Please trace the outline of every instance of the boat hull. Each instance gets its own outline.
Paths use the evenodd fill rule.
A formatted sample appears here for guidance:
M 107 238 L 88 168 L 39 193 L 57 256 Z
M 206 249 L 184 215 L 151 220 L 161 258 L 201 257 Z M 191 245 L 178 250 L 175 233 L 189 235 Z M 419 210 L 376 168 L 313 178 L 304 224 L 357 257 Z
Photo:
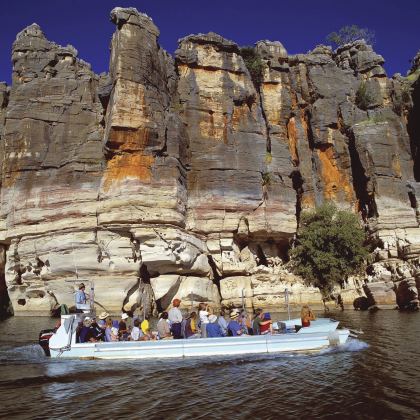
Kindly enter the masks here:
M 331 346 L 342 344 L 346 342 L 350 333 L 347 329 L 323 333 L 316 332 L 304 334 L 284 334 L 260 336 L 251 336 L 195 339 L 168 340 L 133 342 L 92 343 L 72 344 L 68 349 L 50 347 L 51 358 L 78 358 L 101 359 L 139 359 L 162 358 L 174 358 L 233 355 L 275 353 L 306 352 L 319 350 Z

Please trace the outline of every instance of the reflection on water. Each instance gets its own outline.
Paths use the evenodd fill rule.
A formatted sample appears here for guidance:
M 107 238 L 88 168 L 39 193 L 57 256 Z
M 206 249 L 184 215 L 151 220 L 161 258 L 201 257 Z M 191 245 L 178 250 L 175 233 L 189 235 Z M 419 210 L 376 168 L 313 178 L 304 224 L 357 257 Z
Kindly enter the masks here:
M 420 344 L 420 313 L 406 314 L 393 311 L 385 311 L 372 314 L 349 311 L 332 314 L 348 327 L 362 330 L 366 333 L 340 347 L 309 355 L 259 355 L 197 358 L 178 360 L 101 361 L 53 360 L 45 358 L 41 349 L 35 344 L 39 330 L 53 326 L 55 321 L 43 318 L 12 318 L 0 323 L 0 415 L 19 418 L 163 418 L 261 418 L 363 418 L 388 419 L 417 418 L 420 407 L 420 392 L 418 385 L 420 374 L 420 359 L 418 355 Z

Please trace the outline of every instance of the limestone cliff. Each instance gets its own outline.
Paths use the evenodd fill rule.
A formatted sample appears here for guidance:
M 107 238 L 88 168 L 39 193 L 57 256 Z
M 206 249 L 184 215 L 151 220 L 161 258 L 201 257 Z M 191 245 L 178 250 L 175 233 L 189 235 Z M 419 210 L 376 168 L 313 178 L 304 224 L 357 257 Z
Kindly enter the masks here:
M 300 212 L 328 200 L 359 214 L 377 248 L 365 277 L 351 280 L 342 295 L 346 303 L 366 294 L 370 304 L 412 304 L 418 298 L 420 242 L 418 195 L 420 191 L 418 59 L 414 60 L 410 76 L 386 78 L 382 58 L 361 40 L 334 51 L 322 45 L 307 54 L 289 55 L 281 42 L 261 41 L 254 46 L 263 63 L 262 83 L 253 82 L 237 44 L 213 33 L 183 37 L 173 58 L 158 45 L 159 31 L 150 18 L 134 9 L 114 8 L 110 17 L 116 28 L 112 41 L 109 74 L 95 75 L 72 46 L 62 47 L 47 40 L 36 23 L 19 33 L 13 46 L 13 85 L 0 84 L 0 141 L 1 187 L 0 241 L 6 257 L 2 268 L 15 314 L 47 314 L 56 303 L 73 304 L 73 289 L 80 280 L 94 280 L 96 305 L 112 312 L 141 308 L 145 311 L 166 309 L 173 297 L 180 297 L 187 308 L 204 299 L 215 306 L 241 303 L 242 295 L 247 306 L 282 309 L 287 286 L 292 304 L 321 304 L 321 294 L 287 271 L 284 265 L 299 222 Z

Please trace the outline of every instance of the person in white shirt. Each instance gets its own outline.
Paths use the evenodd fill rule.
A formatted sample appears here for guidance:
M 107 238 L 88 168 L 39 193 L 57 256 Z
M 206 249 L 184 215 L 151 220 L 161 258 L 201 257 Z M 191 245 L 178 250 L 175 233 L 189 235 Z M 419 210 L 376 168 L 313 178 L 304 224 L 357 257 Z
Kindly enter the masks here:
M 169 310 L 168 314 L 168 318 L 170 322 L 171 326 L 171 331 L 174 339 L 179 339 L 183 338 L 182 336 L 181 325 L 183 318 L 182 314 L 179 308 L 181 302 L 182 301 L 178 299 L 174 299 L 173 302 L 173 307 Z
M 140 321 L 137 319 L 134 320 L 134 325 L 131 332 L 130 336 L 130 340 L 133 341 L 141 341 L 148 340 L 148 337 L 144 335 L 142 331 L 139 327 L 140 325 Z
M 209 318 L 208 318 L 211 313 L 209 305 L 203 302 L 202 301 L 199 305 L 198 309 L 200 324 L 201 335 L 202 339 L 207 337 L 206 328 L 207 324 L 209 324 Z

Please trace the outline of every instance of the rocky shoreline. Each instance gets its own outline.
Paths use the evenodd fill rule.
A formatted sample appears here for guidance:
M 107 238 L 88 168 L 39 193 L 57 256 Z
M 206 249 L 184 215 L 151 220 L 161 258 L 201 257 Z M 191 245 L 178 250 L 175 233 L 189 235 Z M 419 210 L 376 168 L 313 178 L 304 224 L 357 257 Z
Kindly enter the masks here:
M 19 32 L 12 48 L 13 86 L 0 83 L 0 160 L 1 164 L 0 261 L 0 292 L 6 288 L 16 315 L 47 315 L 56 304 L 73 305 L 74 285 L 81 279 L 94 280 L 97 304 L 111 312 L 141 308 L 148 313 L 165 309 L 173 298 L 180 298 L 186 308 L 204 300 L 215 306 L 240 304 L 244 295 L 246 307 L 282 308 L 285 288 L 290 291 L 290 303 L 296 307 L 304 303 L 321 308 L 323 296 L 287 270 L 287 251 L 293 243 L 301 212 L 327 200 L 359 214 L 375 247 L 365 275 L 350 280 L 345 289 L 336 291 L 349 306 L 358 298 L 366 298 L 367 306 L 411 308 L 417 305 L 420 282 L 420 241 L 418 195 L 420 191 L 420 166 L 418 150 L 420 142 L 420 55 L 416 56 L 408 76 L 386 77 L 383 58 L 361 40 L 334 50 L 322 45 L 305 54 L 289 55 L 281 42 L 259 41 L 255 47 L 263 63 L 262 81 L 254 85 L 237 44 L 213 33 L 190 35 L 180 40 L 174 58 L 158 45 L 159 30 L 148 16 L 133 9 L 114 8 L 110 17 L 116 28 L 111 44 L 110 73 L 96 75 L 72 46 L 62 47 L 48 40 L 36 23 Z

